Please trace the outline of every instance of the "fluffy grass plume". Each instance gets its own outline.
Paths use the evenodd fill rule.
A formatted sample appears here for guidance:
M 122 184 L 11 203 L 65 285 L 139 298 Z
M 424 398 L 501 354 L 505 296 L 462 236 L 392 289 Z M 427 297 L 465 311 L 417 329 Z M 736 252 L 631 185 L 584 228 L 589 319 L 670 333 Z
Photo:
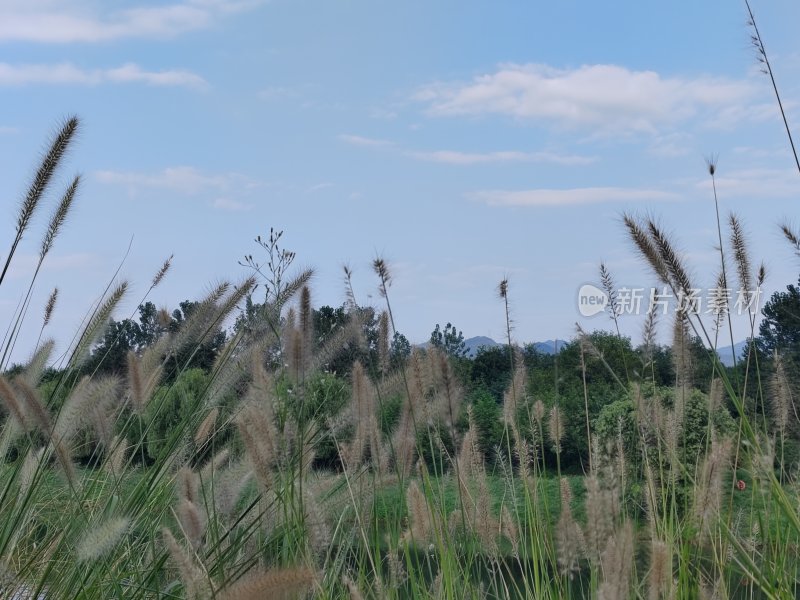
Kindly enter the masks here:
M 567 479 L 563 477 L 560 481 L 561 509 L 560 515 L 556 526 L 555 537 L 559 570 L 564 574 L 571 576 L 580 568 L 578 564 L 584 553 L 585 542 L 583 533 L 579 525 L 574 519 L 571 507 L 572 493 Z
M 128 288 L 128 283 L 124 281 L 115 287 L 105 300 L 97 309 L 94 313 L 87 326 L 82 333 L 73 353 L 71 361 L 74 365 L 80 364 L 88 355 L 90 349 L 103 333 L 114 310 L 124 296 Z
M 119 543 L 127 532 L 131 523 L 130 519 L 126 517 L 112 518 L 89 530 L 87 532 L 76 548 L 76 556 L 80 562 L 96 561 L 110 553 Z
M 632 523 L 626 520 L 613 536 L 609 538 L 605 549 L 601 557 L 601 563 L 603 575 L 603 580 L 598 590 L 597 600 L 616 600 L 629 597 L 634 559 L 634 527 Z
M 217 597 L 221 600 L 263 600 L 267 598 L 271 600 L 292 600 L 300 598 L 314 587 L 316 580 L 316 573 L 308 567 L 289 567 L 287 568 L 276 568 L 249 575 L 223 590 Z

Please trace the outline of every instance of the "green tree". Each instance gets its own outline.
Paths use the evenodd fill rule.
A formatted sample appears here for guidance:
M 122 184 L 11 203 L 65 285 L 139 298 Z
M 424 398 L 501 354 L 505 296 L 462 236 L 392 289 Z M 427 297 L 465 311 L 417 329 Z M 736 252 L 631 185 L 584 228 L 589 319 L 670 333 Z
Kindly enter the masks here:
M 390 370 L 395 370 L 404 367 L 413 350 L 408 339 L 401 332 L 395 332 L 390 347 Z
M 187 369 L 200 369 L 206 372 L 210 371 L 219 352 L 227 341 L 227 332 L 218 325 L 204 337 L 204 341 L 200 344 L 192 343 L 183 348 L 179 348 L 166 370 L 166 381 L 173 381 L 180 372 Z M 200 305 L 200 302 L 185 300 L 179 304 L 179 308 L 172 311 L 172 319 L 168 326 L 169 331 L 177 333 Z
M 777 351 L 796 364 L 800 358 L 800 279 L 797 285 L 789 284 L 784 292 L 775 292 L 764 306 L 762 310 L 763 317 L 759 329 L 760 338 L 758 342 L 759 349 L 768 356 Z
M 100 341 L 92 351 L 90 357 L 84 364 L 84 372 L 88 374 L 98 373 L 125 375 L 127 367 L 127 353 L 137 348 L 140 334 L 139 325 L 131 319 L 125 319 L 119 322 L 112 319 L 109 323 Z
M 313 318 L 315 337 L 315 352 L 327 346 L 331 341 L 335 341 L 338 335 L 355 320 L 360 323 L 362 343 L 360 344 L 353 340 L 341 345 L 327 358 L 324 366 L 328 371 L 340 374 L 347 374 L 356 360 L 360 361 L 371 375 L 379 372 L 379 341 L 380 333 L 378 313 L 371 307 L 349 307 L 345 305 L 335 308 L 326 305 L 313 310 Z M 389 344 L 389 365 L 392 370 L 402 367 L 411 352 L 411 344 L 402 333 L 395 332 Z
M 121 375 L 125 373 L 127 368 L 127 355 L 130 350 L 140 352 L 166 332 L 167 328 L 159 322 L 157 309 L 151 301 L 138 306 L 139 320 L 125 319 L 118 321 L 111 319 L 100 341 L 93 349 L 90 357 L 84 366 L 84 373 L 108 373 Z
M 656 386 L 668 386 L 674 384 L 674 368 L 671 350 L 668 346 L 656 345 L 649 347 L 640 344 L 635 351 L 638 357 L 638 363 L 634 366 L 634 371 L 641 376 L 641 379 L 647 381 Z M 706 357 L 706 362 L 709 362 Z
M 504 428 L 501 421 L 502 411 L 491 392 L 485 386 L 478 386 L 470 395 L 468 400 L 472 405 L 472 413 L 477 433 L 479 448 L 489 460 L 494 458 L 496 448 L 502 448 Z
M 449 321 L 442 332 L 439 324 L 437 323 L 430 337 L 430 345 L 441 349 L 448 355 L 455 358 L 463 358 L 468 352 L 462 331 L 457 330 Z
M 146 426 L 146 446 L 147 454 L 152 460 L 156 460 L 163 451 L 168 448 L 174 433 L 188 415 L 197 411 L 200 407 L 210 381 L 209 376 L 200 369 L 194 368 L 183 371 L 171 385 L 160 386 L 156 391 L 146 410 L 144 417 L 144 422 Z
M 616 380 L 626 383 L 628 378 L 634 374 L 633 367 L 640 363 L 632 348 L 630 338 L 621 337 L 615 333 L 599 330 L 588 334 L 588 341 L 593 348 L 591 351 L 583 350 L 583 362 L 581 356 L 581 341 L 576 339 L 567 344 L 564 349 L 560 352 L 558 360 L 559 376 L 582 379 L 582 361 L 585 366 L 587 384 L 602 383 L 619 385 Z
M 483 386 L 494 397 L 496 402 L 501 402 L 505 391 L 510 381 L 511 375 L 511 365 L 509 359 L 508 347 L 499 345 L 491 347 L 481 347 L 472 361 L 472 367 L 470 371 L 470 378 L 473 386 Z
M 187 300 L 180 303 L 178 308 L 173 311 L 168 322 L 163 322 L 158 310 L 152 302 L 146 302 L 138 307 L 139 319 L 124 319 L 120 321 L 110 320 L 103 336 L 93 349 L 83 368 L 86 374 L 101 373 L 123 375 L 127 372 L 127 356 L 130 351 L 139 353 L 154 343 L 162 336 L 168 333 L 177 333 L 198 306 L 197 302 Z M 181 370 L 195 368 L 206 370 L 210 369 L 217 354 L 226 341 L 226 332 L 217 326 L 201 345 L 192 344 L 177 350 L 176 354 L 168 361 L 165 375 L 168 382 L 172 382 Z

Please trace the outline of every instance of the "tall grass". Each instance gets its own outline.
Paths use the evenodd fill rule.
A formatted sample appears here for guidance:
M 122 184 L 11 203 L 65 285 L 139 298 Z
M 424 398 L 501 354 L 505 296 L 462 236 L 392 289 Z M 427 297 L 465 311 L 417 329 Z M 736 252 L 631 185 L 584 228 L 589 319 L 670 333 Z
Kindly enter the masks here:
M 177 331 L 166 330 L 147 348 L 129 353 L 123 374 L 86 373 L 83 366 L 127 290 L 126 283 L 110 284 L 103 299 L 89 311 L 54 385 L 41 384 L 55 344 L 40 339 L 28 364 L 0 376 L 0 516 L 0 595 L 10 598 L 392 598 L 712 598 L 739 597 L 792 598 L 798 595 L 800 527 L 796 480 L 782 453 L 793 414 L 790 379 L 778 356 L 769 378 L 752 344 L 738 369 L 725 369 L 715 351 L 726 322 L 732 340 L 731 300 L 721 295 L 710 323 L 690 302 L 681 306 L 673 321 L 674 388 L 657 388 L 652 351 L 659 321 L 654 310 L 645 317 L 642 362 L 611 373 L 622 412 L 591 419 L 589 367 L 613 370 L 591 336 L 578 329 L 584 414 L 568 414 L 559 403 L 559 373 L 554 368 L 553 403 L 531 396 L 530 371 L 512 345 L 508 280 L 500 283 L 498 317 L 505 319 L 511 376 L 502 404 L 502 441 L 488 457 L 481 447 L 482 431 L 451 358 L 436 348 L 418 350 L 392 367 L 389 340 L 395 330 L 389 264 L 378 257 L 373 266 L 385 310 L 380 314 L 377 340 L 364 340 L 363 314 L 346 268 L 350 320 L 322 345 L 314 328 L 310 269 L 289 277 L 294 254 L 279 247 L 280 233 L 272 230 L 268 241 L 257 240 L 271 257 L 264 265 L 245 257 L 254 277 L 214 287 Z M 633 248 L 675 297 L 688 297 L 694 283 L 675 242 L 656 221 L 626 214 L 623 220 Z M 55 137 L 20 208 L 17 227 L 0 283 L 80 122 L 71 117 Z M 741 221 L 730 215 L 727 251 L 717 207 L 720 285 L 727 288 L 731 263 L 745 295 L 763 283 L 763 269 L 753 269 Z M 246 315 L 219 352 L 207 378 L 194 388 L 182 387 L 194 354 L 244 304 Z M 353 361 L 346 374 L 348 397 L 341 407 L 326 369 L 333 357 L 371 343 L 380 357 L 372 369 Z M 566 427 L 573 421 L 585 430 L 587 451 L 580 474 L 561 469 Z M 63 196 L 45 234 L 39 264 L 45 259 L 79 189 L 78 176 Z M 39 272 L 38 267 L 4 338 L 1 367 L 6 369 Z M 689 343 L 696 336 L 703 341 L 713 380 L 695 382 Z M 250 297 L 259 280 L 266 286 L 265 303 L 256 307 Z M 167 428 L 161 425 L 176 394 L 181 408 Z M 45 310 L 42 330 L 54 316 L 56 291 Z M 602 284 L 613 293 L 613 274 L 602 264 Z M 168 260 L 153 278 L 151 290 L 168 274 Z M 796 250 L 797 238 L 788 226 L 783 231 Z M 753 334 L 756 313 L 744 315 Z

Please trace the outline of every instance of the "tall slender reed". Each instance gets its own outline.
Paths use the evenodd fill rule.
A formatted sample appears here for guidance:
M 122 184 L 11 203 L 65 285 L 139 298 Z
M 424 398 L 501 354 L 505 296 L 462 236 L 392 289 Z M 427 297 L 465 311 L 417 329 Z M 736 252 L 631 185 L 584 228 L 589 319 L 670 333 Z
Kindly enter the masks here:
M 797 153 L 782 100 L 779 91 L 771 64 L 768 57 L 762 37 L 757 25 L 749 0 L 745 0 L 745 5 L 747 9 L 749 17 L 748 24 L 752 29 L 751 42 L 756 51 L 758 61 L 763 65 L 762 72 L 769 77 L 777 102 L 790 145 L 791 151 L 799 174 L 800 172 L 800 160 Z

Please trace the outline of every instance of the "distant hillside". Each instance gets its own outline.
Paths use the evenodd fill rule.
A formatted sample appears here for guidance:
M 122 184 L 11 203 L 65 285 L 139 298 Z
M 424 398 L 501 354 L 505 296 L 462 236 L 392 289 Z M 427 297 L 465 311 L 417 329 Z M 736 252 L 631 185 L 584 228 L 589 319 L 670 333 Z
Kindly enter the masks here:
M 485 347 L 490 348 L 496 346 L 503 345 L 486 336 L 476 336 L 465 340 L 467 356 L 474 357 L 480 347 Z M 534 342 L 533 345 L 537 351 L 546 354 L 555 354 L 557 345 L 559 352 L 568 343 L 563 340 L 548 340 L 541 342 Z
M 741 359 L 747 348 L 747 340 L 736 343 L 733 347 L 729 346 L 718 349 L 718 354 L 723 365 L 728 366 L 733 366 L 734 362 L 734 351 L 737 360 Z M 490 348 L 504 344 L 486 336 L 475 336 L 470 338 L 465 339 L 465 347 L 467 351 L 467 356 L 474 357 L 481 346 L 482 347 Z M 541 353 L 551 355 L 556 353 L 556 346 L 560 352 L 569 342 L 558 339 L 556 340 L 547 340 L 539 342 L 533 342 L 532 344 L 537 351 Z M 429 343 L 427 342 L 418 345 L 422 348 L 427 347 Z M 522 346 L 528 345 L 523 343 Z
M 727 346 L 723 348 L 718 348 L 717 352 L 723 365 L 730 367 L 734 365 L 734 354 L 737 360 L 741 359 L 746 351 L 748 344 L 747 340 L 736 343 L 734 346 Z
M 474 357 L 480 347 L 485 347 L 489 348 L 500 345 L 499 343 L 488 337 L 484 336 L 476 336 L 466 339 L 465 338 L 465 343 L 467 351 L 467 356 Z
M 558 340 L 547 340 L 543 342 L 534 342 L 533 344 L 535 348 L 538 352 L 551 355 L 556 353 L 556 348 L 559 352 L 569 343 L 565 341 L 556 339 Z

